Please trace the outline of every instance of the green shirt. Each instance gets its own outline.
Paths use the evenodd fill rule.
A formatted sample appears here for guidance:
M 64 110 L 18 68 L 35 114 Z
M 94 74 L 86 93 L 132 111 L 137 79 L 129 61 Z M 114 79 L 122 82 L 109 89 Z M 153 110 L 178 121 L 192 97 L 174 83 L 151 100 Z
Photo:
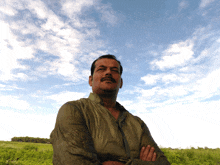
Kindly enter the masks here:
M 168 165 L 170 164 L 153 139 L 146 124 L 138 117 L 133 115 L 117 102 L 116 105 L 120 111 L 118 119 L 116 120 L 109 110 L 104 107 L 101 99 L 97 94 L 91 93 L 90 94 L 89 98 L 83 98 L 79 100 L 65 103 L 60 109 L 57 116 L 55 127 L 50 136 L 53 147 L 53 165 L 100 165 L 105 161 L 118 161 L 128 165 L 154 165 L 159 164 Z M 157 158 L 156 161 L 142 161 L 139 157 L 140 151 L 142 146 L 148 146 L 154 147 L 157 154 Z

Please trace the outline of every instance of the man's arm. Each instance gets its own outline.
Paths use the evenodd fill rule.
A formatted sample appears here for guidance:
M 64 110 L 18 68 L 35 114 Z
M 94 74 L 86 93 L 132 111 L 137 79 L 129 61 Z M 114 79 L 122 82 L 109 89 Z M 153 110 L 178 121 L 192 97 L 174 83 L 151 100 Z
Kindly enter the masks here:
M 94 146 L 92 138 L 89 132 L 81 110 L 74 105 L 75 104 L 65 103 L 60 109 L 57 116 L 56 123 L 55 127 L 50 136 L 53 147 L 53 164 L 56 165 L 73 165 L 71 164 L 78 165 L 101 165 L 100 161 L 97 158 L 97 154 L 94 148 Z
M 136 116 L 141 125 L 143 131 L 141 141 L 140 155 L 139 159 L 136 159 L 130 160 L 125 164 L 128 165 L 165 165 L 170 165 L 170 164 L 163 152 L 160 149 L 157 145 L 152 137 L 148 128 L 144 122 L 138 117 Z M 155 157 L 154 153 L 156 153 L 156 159 L 155 161 Z M 144 147 L 146 148 L 141 148 Z
M 123 163 L 115 161 L 106 161 L 105 163 L 104 161 L 102 165 L 125 165 Z
M 147 147 L 149 144 L 151 148 L 152 147 L 156 150 L 154 151 L 156 154 L 156 161 L 151 163 L 153 165 L 153 164 L 157 164 L 157 162 L 160 162 L 161 164 L 168 165 L 170 164 L 163 152 L 162 152 L 156 143 L 151 135 L 151 134 L 146 124 L 142 121 L 142 127 L 143 131 L 141 143 L 141 147 L 143 147 L 143 146 L 147 148 Z

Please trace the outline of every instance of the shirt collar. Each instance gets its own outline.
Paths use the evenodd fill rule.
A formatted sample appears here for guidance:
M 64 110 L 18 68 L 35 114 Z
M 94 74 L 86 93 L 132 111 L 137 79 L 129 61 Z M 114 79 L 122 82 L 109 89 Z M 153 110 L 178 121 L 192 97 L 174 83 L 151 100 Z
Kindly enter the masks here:
M 102 99 L 95 93 L 93 93 L 91 92 L 88 98 L 91 100 L 101 104 L 102 105 L 104 105 Z M 119 109 L 121 112 L 121 110 L 125 110 L 125 109 L 121 104 L 116 101 L 116 105 Z
M 91 92 L 88 98 L 91 100 L 101 104 L 102 106 L 103 104 L 102 99 L 96 94 Z
M 91 92 L 88 98 L 93 101 L 102 105 L 103 106 L 104 105 L 102 99 L 95 93 L 93 93 Z M 120 103 L 116 102 L 116 105 L 122 113 L 121 112 L 121 116 L 119 116 L 121 120 L 124 120 L 126 117 L 127 110 L 123 107 Z

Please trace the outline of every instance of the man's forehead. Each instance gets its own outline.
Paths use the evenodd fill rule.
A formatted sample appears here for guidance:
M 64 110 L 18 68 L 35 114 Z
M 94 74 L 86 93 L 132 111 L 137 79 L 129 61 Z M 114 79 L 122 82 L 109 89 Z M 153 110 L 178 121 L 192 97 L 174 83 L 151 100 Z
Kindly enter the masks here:
M 96 61 L 96 64 L 95 62 L 96 67 L 102 66 L 111 67 L 115 67 L 119 68 L 119 64 L 116 60 L 112 59 L 104 58 L 102 59 L 100 59 Z

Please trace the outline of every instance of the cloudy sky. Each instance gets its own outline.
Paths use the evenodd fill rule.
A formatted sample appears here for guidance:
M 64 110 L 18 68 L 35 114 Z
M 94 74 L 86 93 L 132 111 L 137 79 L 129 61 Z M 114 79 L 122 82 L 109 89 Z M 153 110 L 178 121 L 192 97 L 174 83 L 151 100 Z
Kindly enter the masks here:
M 61 105 L 68 101 L 75 100 L 88 96 L 91 91 L 88 81 L 92 61 L 103 54 L 113 54 L 122 62 L 124 72 L 122 76 L 124 84 L 118 95 L 118 101 L 131 113 L 142 118 L 149 128 L 154 139 L 159 146 L 176 148 L 199 147 L 220 148 L 219 134 L 220 124 L 220 13 L 220 2 L 216 0 L 138 0 L 134 1 L 122 0 L 19 0 L 0 0 L 0 140 L 6 140 L 10 141 L 12 137 L 26 136 L 48 138 L 54 127 L 57 113 Z

